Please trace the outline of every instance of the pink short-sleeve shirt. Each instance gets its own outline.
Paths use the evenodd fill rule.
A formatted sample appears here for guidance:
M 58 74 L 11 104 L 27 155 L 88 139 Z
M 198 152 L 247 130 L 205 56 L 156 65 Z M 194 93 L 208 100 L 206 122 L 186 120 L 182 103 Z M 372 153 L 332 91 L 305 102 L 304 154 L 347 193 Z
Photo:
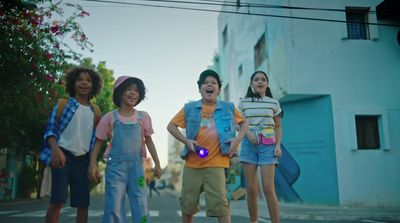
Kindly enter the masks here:
M 110 140 L 104 153 L 104 158 L 105 156 L 106 158 L 109 153 L 112 146 L 111 141 L 113 133 L 114 125 L 114 118 L 113 111 L 106 113 L 101 119 L 96 129 L 96 138 L 101 139 L 99 140 L 105 141 Z M 149 136 L 151 136 L 154 132 L 152 126 L 151 118 L 148 113 L 144 111 L 140 111 L 142 115 L 142 132 L 144 137 Z M 137 123 L 137 116 L 138 112 L 136 109 L 136 112 L 131 116 L 127 117 L 121 116 L 118 112 L 117 114 L 118 120 L 125 124 L 136 123 Z M 145 149 L 145 145 L 143 142 L 142 147 L 142 151 L 146 151 Z M 143 154 L 144 157 L 147 154 Z

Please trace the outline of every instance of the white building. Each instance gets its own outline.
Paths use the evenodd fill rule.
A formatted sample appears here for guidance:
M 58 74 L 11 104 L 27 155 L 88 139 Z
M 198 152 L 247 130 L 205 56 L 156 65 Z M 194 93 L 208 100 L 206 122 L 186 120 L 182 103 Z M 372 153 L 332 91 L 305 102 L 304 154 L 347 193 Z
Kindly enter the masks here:
M 296 195 L 305 203 L 310 203 L 371 206 L 400 206 L 400 154 L 400 57 L 400 25 L 400 11 L 399 0 L 338 0 L 332 1 L 310 0 L 237 0 L 237 4 L 222 6 L 218 20 L 219 40 L 218 59 L 215 65 L 223 80 L 222 98 L 238 103 L 239 99 L 244 96 L 250 81 L 251 74 L 256 70 L 262 70 L 268 73 L 273 94 L 280 101 L 285 113 L 283 120 L 283 145 L 294 159 L 292 165 L 299 167 L 299 174 L 287 185 L 291 191 L 281 188 L 280 197 Z

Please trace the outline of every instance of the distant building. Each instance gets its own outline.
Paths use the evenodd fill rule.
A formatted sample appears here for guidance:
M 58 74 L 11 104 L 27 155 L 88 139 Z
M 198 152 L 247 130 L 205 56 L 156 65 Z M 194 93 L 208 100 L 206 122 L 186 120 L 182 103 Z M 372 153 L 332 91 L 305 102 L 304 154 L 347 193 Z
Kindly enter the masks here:
M 284 110 L 283 127 L 283 145 L 293 159 L 281 163 L 283 169 L 287 163 L 289 168 L 281 172 L 283 181 L 288 181 L 278 187 L 281 198 L 289 201 L 297 199 L 307 203 L 335 205 L 386 206 L 400 206 L 400 173 L 400 115 L 400 25 L 400 10 L 399 1 L 389 0 L 337 0 L 333 1 L 301 0 L 292 1 L 286 0 L 236 0 L 237 4 L 225 5 L 220 10 L 233 13 L 220 13 L 218 20 L 218 52 L 214 66 L 219 72 L 223 80 L 222 98 L 236 103 L 245 95 L 251 74 L 256 70 L 262 70 L 268 73 L 273 94 L 280 102 Z

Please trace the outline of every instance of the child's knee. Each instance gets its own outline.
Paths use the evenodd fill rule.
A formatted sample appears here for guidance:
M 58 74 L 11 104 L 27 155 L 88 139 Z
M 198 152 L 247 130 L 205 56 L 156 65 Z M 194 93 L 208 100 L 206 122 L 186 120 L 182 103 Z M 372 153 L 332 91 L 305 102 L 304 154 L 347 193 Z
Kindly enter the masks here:
M 52 204 L 50 205 L 53 210 L 58 210 L 58 211 L 62 209 L 64 205 L 65 204 L 58 203 L 54 203 L 56 204 Z

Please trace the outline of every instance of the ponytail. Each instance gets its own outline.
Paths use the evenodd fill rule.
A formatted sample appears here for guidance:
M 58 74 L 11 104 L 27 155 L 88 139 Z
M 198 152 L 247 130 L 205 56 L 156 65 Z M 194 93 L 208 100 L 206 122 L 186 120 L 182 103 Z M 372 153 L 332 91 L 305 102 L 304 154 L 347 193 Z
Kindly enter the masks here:
M 272 93 L 269 87 L 269 85 L 266 89 L 266 96 L 271 97 L 269 98 L 273 98 Z
M 247 92 L 245 96 L 245 98 L 252 98 L 252 101 L 254 101 L 254 98 L 261 98 L 261 96 L 253 91 L 251 87 L 251 83 L 254 77 L 257 73 L 262 73 L 266 78 L 268 83 L 269 81 L 269 79 L 266 73 L 262 71 L 256 71 L 251 75 L 250 82 L 250 86 L 248 88 Z M 271 91 L 269 87 L 267 87 L 266 92 L 266 96 L 267 96 L 273 99 Z

